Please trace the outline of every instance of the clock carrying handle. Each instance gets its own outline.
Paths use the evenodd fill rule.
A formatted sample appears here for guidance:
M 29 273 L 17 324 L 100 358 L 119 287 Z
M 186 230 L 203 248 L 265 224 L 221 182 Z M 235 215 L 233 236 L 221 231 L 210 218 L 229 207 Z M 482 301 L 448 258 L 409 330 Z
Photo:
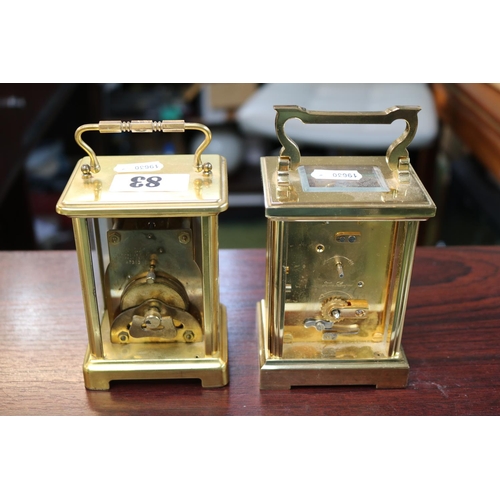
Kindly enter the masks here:
M 278 138 L 282 146 L 280 153 L 281 164 L 284 160 L 289 162 L 289 168 L 294 170 L 298 167 L 301 159 L 300 151 L 296 143 L 287 136 L 284 129 L 285 124 L 289 119 L 297 118 L 306 124 L 390 124 L 399 119 L 406 120 L 406 128 L 402 135 L 395 140 L 389 147 L 386 153 L 386 161 L 390 169 L 399 175 L 400 181 L 408 173 L 409 159 L 407 148 L 416 134 L 418 123 L 417 113 L 422 109 L 418 106 L 395 106 L 379 112 L 339 112 L 309 111 L 301 106 L 283 105 L 273 106 L 276 111 L 275 125 Z
M 197 130 L 203 132 L 205 136 L 203 141 L 197 149 L 194 155 L 194 166 L 198 171 L 202 171 L 202 164 L 201 155 L 206 148 L 210 143 L 212 136 L 210 129 L 203 124 L 195 123 L 186 123 L 182 120 L 165 120 L 161 121 L 143 120 L 135 120 L 133 121 L 101 121 L 97 124 L 88 124 L 80 126 L 75 133 L 75 139 L 77 143 L 88 155 L 90 159 L 90 165 L 86 165 L 82 166 L 82 172 L 86 166 L 87 176 L 91 173 L 99 173 L 100 167 L 97 158 L 93 150 L 82 139 L 82 133 L 89 131 L 97 131 L 101 133 L 120 133 L 125 132 L 140 133 L 163 132 L 167 133 L 180 132 L 187 130 Z

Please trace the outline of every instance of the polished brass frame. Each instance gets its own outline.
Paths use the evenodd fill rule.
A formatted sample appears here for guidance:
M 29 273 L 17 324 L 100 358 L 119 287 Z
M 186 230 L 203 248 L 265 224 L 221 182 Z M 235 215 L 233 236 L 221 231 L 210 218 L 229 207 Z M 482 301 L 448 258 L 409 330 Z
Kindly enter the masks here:
M 402 388 L 408 384 L 409 365 L 401 344 L 401 339 L 419 222 L 434 216 L 436 208 L 412 167 L 407 149 L 416 132 L 419 107 L 398 106 L 379 112 L 327 112 L 309 111 L 298 106 L 276 106 L 276 134 L 282 145 L 279 158 L 268 157 L 261 160 L 266 212 L 268 221 L 266 279 L 266 297 L 257 304 L 257 324 L 259 340 L 260 389 L 289 389 L 293 386 L 318 385 L 374 385 L 378 388 Z M 400 256 L 399 288 L 391 281 L 387 292 L 395 295 L 392 314 L 397 317 L 391 337 L 389 357 L 378 359 L 323 359 L 313 358 L 291 359 L 283 358 L 285 286 L 288 222 L 338 221 L 395 221 L 398 228 L 404 228 L 405 244 Z M 305 123 L 320 124 L 349 123 L 372 124 L 389 124 L 398 119 L 406 120 L 406 129 L 389 147 L 385 157 L 315 157 L 301 158 L 299 147 L 285 134 L 284 125 L 291 118 L 297 118 Z M 348 193 L 309 193 L 302 192 L 298 171 L 300 165 L 340 168 L 377 166 L 383 174 L 389 193 L 366 193 L 359 199 Z
M 227 318 L 225 306 L 219 303 L 218 214 L 227 209 L 228 200 L 226 160 L 219 155 L 201 155 L 210 142 L 212 132 L 204 125 L 195 123 L 139 121 L 125 122 L 112 121 L 80 126 L 75 133 L 75 140 L 89 155 L 79 161 L 56 207 L 57 212 L 72 218 L 88 335 L 88 345 L 83 367 L 85 386 L 93 390 L 108 390 L 112 380 L 179 379 L 200 379 L 203 387 L 222 387 L 228 383 Z M 199 219 L 201 257 L 203 314 L 202 319 L 203 342 L 177 345 L 156 344 L 144 348 L 137 344 L 127 346 L 111 343 L 108 315 L 99 310 L 96 278 L 91 250 L 90 230 L 96 219 L 143 218 L 149 217 L 195 217 Z M 92 149 L 82 139 L 82 133 L 89 131 L 104 133 L 139 132 L 181 132 L 185 130 L 197 130 L 203 132 L 204 138 L 194 155 L 152 156 L 97 157 Z M 189 173 L 189 190 L 187 198 L 171 196 L 159 201 L 137 198 L 130 202 L 125 198 L 112 199 L 106 198 L 114 174 L 112 165 L 142 161 L 158 161 L 175 171 L 180 169 L 184 173 Z M 103 267 L 101 249 L 98 249 L 99 268 Z M 125 347 L 139 355 L 123 355 Z

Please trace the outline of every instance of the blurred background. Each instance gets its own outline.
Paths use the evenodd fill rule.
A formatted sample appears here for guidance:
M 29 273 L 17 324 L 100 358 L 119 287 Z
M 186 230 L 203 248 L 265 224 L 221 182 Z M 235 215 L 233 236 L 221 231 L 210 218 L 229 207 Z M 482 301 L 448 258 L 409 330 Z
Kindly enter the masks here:
M 229 210 L 220 215 L 220 248 L 265 248 L 266 226 L 260 169 L 260 156 L 278 156 L 280 147 L 274 131 L 274 104 L 297 104 L 310 110 L 337 111 L 379 111 L 394 105 L 421 105 L 418 132 L 409 149 L 411 162 L 438 207 L 437 216 L 420 226 L 419 245 L 494 245 L 500 243 L 500 85 L 491 83 L 463 84 L 364 84 L 177 83 L 173 84 L 0 84 L 0 250 L 74 249 L 71 219 L 55 214 L 55 205 L 77 161 L 86 154 L 73 141 L 77 126 L 102 120 L 184 120 L 206 124 L 212 130 L 213 138 L 207 152 L 224 155 L 228 161 L 229 183 Z M 404 125 L 397 122 L 390 126 L 328 126 L 306 125 L 296 121 L 287 125 L 287 133 L 299 145 L 302 156 L 383 155 L 391 142 L 402 132 Z M 197 133 L 183 134 L 95 134 L 86 138 L 98 156 L 146 154 L 192 154 L 201 140 Z

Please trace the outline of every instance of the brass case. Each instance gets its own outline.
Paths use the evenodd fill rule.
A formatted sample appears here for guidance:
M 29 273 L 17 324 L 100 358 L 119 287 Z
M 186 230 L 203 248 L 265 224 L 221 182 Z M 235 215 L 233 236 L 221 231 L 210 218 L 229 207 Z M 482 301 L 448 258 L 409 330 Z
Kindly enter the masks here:
M 374 385 L 379 388 L 406 387 L 410 368 L 401 345 L 402 334 L 419 222 L 435 215 L 436 207 L 411 166 L 406 148 L 416 132 L 418 107 L 394 107 L 382 112 L 353 113 L 314 112 L 295 106 L 276 106 L 276 131 L 283 148 L 279 157 L 266 157 L 261 159 L 266 211 L 268 222 L 266 283 L 266 297 L 256 305 L 260 347 L 260 389 L 280 389 L 303 385 Z M 286 136 L 283 126 L 289 118 L 298 118 L 307 124 L 344 123 L 388 124 L 399 118 L 406 121 L 406 131 L 390 145 L 385 157 L 301 157 L 297 145 Z
M 104 122 L 80 127 L 75 134 L 77 143 L 89 154 L 78 162 L 56 207 L 57 213 L 72 217 L 89 341 L 83 368 L 86 389 L 107 390 L 112 380 L 153 379 L 200 379 L 203 387 L 221 387 L 228 383 L 227 321 L 225 307 L 219 303 L 218 266 L 218 214 L 227 209 L 228 200 L 226 159 L 218 155 L 201 155 L 211 139 L 210 130 L 203 125 L 180 122 L 133 121 L 129 122 Z M 205 133 L 204 140 L 194 155 L 96 156 L 93 151 L 82 139 L 82 133 L 92 130 L 104 133 L 137 132 L 182 132 L 189 129 Z

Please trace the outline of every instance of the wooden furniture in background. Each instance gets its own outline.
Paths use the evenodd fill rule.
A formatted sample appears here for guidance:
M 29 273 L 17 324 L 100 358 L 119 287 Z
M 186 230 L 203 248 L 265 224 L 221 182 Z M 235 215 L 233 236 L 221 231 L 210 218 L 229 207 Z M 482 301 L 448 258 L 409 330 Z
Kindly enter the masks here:
M 433 91 L 439 118 L 443 124 L 448 125 L 500 184 L 500 89 L 497 85 L 482 83 L 468 83 L 446 84 L 438 83 L 433 85 Z

